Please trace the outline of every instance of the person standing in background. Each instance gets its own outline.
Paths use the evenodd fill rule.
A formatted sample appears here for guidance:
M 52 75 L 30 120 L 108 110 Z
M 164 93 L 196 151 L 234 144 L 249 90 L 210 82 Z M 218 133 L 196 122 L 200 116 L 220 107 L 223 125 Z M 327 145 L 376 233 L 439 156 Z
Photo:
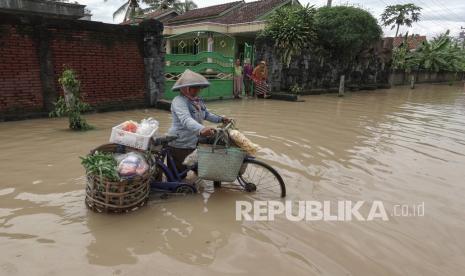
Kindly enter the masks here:
M 261 61 L 255 68 L 253 71 L 253 78 L 255 86 L 255 95 L 258 97 L 263 98 L 267 98 L 269 97 L 268 92 L 269 94 L 269 87 L 267 83 L 268 77 L 268 70 L 265 61 Z
M 245 93 L 247 97 L 252 96 L 253 96 L 252 91 L 252 80 L 253 68 L 251 64 L 250 63 L 250 59 L 246 58 L 244 62 L 243 73 L 243 79 L 244 83 Z
M 233 90 L 234 98 L 236 99 L 240 99 L 240 95 L 242 94 L 243 86 L 243 69 L 241 65 L 240 59 L 237 59 L 235 63 L 234 70 L 234 92 Z

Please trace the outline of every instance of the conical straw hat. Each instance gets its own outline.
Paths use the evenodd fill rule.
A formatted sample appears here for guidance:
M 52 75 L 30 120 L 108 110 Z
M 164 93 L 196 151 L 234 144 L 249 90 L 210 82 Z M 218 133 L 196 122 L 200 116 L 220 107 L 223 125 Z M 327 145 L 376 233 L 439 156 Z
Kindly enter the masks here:
M 183 87 L 199 87 L 204 88 L 209 86 L 210 84 L 207 79 L 203 76 L 188 69 L 186 69 L 179 79 L 176 82 L 172 88 L 173 91 L 178 90 Z

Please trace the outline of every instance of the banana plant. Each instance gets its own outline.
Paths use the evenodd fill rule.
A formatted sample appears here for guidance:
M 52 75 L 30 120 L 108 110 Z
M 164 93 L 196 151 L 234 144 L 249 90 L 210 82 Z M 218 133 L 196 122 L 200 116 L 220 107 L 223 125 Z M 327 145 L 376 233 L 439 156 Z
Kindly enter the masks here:
M 422 43 L 415 53 L 420 64 L 420 67 L 430 72 L 449 71 L 457 72 L 465 70 L 465 52 L 455 43 L 449 35 L 449 30 L 447 32 L 437 37 L 430 42 L 426 41 Z

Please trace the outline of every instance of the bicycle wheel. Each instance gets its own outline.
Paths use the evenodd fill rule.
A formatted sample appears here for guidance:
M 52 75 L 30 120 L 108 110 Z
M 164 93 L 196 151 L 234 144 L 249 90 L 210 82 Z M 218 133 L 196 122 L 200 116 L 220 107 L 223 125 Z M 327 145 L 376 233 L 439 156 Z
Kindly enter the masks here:
M 246 159 L 244 162 L 238 177 L 235 183 L 243 191 L 252 193 L 261 198 L 286 197 L 286 188 L 283 179 L 277 171 L 269 165 L 261 161 L 253 159 Z

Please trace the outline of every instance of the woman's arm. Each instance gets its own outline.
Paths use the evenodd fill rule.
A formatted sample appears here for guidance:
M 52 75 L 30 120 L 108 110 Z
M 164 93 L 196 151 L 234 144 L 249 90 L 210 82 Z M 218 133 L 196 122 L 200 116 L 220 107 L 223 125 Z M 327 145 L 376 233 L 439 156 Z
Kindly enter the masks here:
M 221 123 L 223 121 L 223 117 L 220 116 L 210 112 L 205 108 L 205 117 L 204 119 L 210 122 L 217 123 Z

